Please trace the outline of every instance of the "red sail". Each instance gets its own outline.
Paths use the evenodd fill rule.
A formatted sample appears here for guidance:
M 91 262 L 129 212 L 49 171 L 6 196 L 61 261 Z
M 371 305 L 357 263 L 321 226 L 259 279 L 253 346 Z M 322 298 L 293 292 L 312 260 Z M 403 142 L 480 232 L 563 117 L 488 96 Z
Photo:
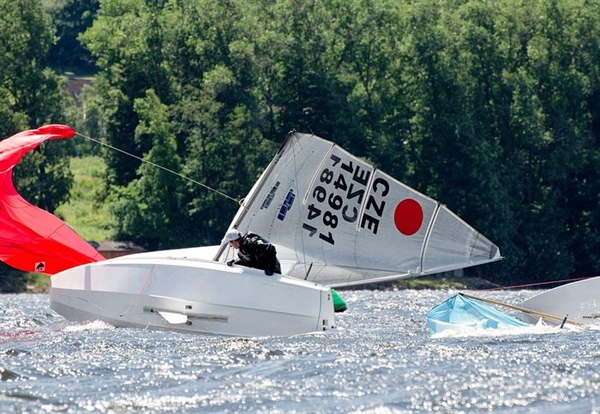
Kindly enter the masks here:
M 17 193 L 12 180 L 12 170 L 26 152 L 34 149 L 45 140 L 53 139 L 72 138 L 76 132 L 70 127 L 63 125 L 48 125 L 35 130 L 24 131 L 4 140 L 0 141 L 0 260 L 15 268 L 25 271 L 44 273 L 51 275 L 75 266 L 105 259 L 96 249 L 83 239 L 61 220 L 48 212 L 30 204 Z

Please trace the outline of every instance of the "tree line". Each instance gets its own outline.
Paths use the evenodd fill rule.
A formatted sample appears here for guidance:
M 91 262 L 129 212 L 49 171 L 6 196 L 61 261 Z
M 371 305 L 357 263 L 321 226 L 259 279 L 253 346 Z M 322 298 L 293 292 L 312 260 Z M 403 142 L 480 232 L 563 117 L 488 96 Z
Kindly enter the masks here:
M 596 0 L 322 0 L 222 0 L 71 0 L 0 2 L 0 28 L 4 40 L 0 52 L 0 136 L 51 122 L 66 123 L 121 150 L 189 177 L 189 181 L 119 152 L 80 143 L 45 146 L 18 169 L 17 186 L 27 199 L 51 211 L 68 197 L 71 177 L 65 167 L 65 154 L 100 152 L 108 166 L 102 201 L 111 205 L 115 238 L 132 240 L 151 250 L 218 243 L 239 205 L 194 181 L 241 200 L 291 129 L 313 133 L 335 142 L 407 184 L 445 204 L 499 246 L 506 260 L 467 271 L 507 285 L 594 275 L 600 267 L 599 205 L 600 189 L 600 2 Z M 83 106 L 75 107 L 64 95 L 64 79 L 58 73 L 69 67 L 81 72 L 95 71 L 94 86 L 83 93 Z

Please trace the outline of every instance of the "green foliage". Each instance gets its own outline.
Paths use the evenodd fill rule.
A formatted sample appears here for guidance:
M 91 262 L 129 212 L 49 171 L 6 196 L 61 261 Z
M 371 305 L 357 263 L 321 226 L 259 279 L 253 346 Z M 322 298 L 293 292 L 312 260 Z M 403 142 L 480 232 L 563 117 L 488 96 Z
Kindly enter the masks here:
M 79 34 L 83 32 L 90 26 L 96 17 L 99 4 L 99 0 L 43 0 L 42 3 L 44 8 L 50 16 L 56 30 L 56 41 L 49 50 L 47 57 L 47 64 L 60 71 L 68 71 L 80 74 L 95 72 L 95 64 L 88 50 L 84 48 L 78 39 Z
M 26 289 L 27 281 L 27 277 L 25 273 L 14 269 L 4 263 L 0 262 L 0 293 L 16 293 L 24 291 Z
M 0 263 L 0 293 L 20 293 L 26 291 L 28 292 L 39 293 L 47 292 L 50 286 L 50 278 L 46 275 L 35 273 L 27 273 L 16 270 L 1 262 Z
M 42 9 L 37 1 L 28 0 L 17 2 L 0 2 L 0 35 L 3 40 L 0 44 L 0 86 L 0 123 L 4 136 L 11 135 L 22 129 L 35 128 L 44 124 L 60 122 L 68 103 L 61 78 L 43 65 L 44 60 L 53 40 L 53 29 L 49 17 Z M 26 199 L 42 208 L 52 212 L 61 203 L 68 200 L 72 177 L 66 165 L 68 161 L 65 157 L 68 149 L 68 142 L 55 145 L 42 147 L 24 159 L 15 170 L 15 185 Z
M 179 238 L 187 227 L 180 216 L 183 181 L 171 175 L 181 170 L 174 133 L 167 116 L 167 108 L 159 99 L 153 90 L 149 90 L 144 98 L 138 98 L 135 102 L 134 108 L 140 120 L 135 132 L 135 141 L 152 140 L 152 148 L 144 157 L 145 163 L 140 166 L 137 179 L 130 182 L 128 186 L 119 190 L 117 197 L 111 208 L 113 215 L 118 218 L 116 238 L 131 240 L 152 249 L 164 249 L 178 246 Z

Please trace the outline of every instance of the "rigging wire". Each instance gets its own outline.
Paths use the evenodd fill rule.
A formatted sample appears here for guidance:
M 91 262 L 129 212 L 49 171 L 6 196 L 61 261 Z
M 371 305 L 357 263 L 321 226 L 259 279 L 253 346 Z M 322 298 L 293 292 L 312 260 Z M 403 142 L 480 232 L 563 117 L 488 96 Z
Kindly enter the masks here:
M 122 153 L 126 155 L 136 159 L 142 162 L 147 163 L 153 166 L 180 177 L 191 182 L 201 186 L 208 190 L 220 195 L 235 202 L 241 206 L 244 200 L 244 199 L 238 200 L 218 190 L 182 174 L 160 165 L 148 160 L 147 160 L 104 142 L 82 134 L 78 132 L 75 134 L 84 138 L 97 143 L 111 149 Z
M 490 291 L 510 289 L 521 289 L 529 287 L 534 287 L 551 284 L 562 284 L 577 281 L 593 278 L 599 276 L 588 276 L 586 277 L 582 277 L 566 279 L 555 280 L 549 281 L 515 285 L 495 287 L 493 288 L 477 289 L 483 291 Z

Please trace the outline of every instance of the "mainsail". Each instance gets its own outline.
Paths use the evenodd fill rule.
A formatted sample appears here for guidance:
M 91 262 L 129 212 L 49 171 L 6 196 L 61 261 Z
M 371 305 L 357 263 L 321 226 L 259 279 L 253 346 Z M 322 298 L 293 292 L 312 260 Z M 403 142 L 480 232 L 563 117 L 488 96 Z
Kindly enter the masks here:
M 247 196 L 230 226 L 241 231 L 255 231 L 266 237 L 276 246 L 284 274 L 333 287 L 359 284 L 432 274 L 493 262 L 501 258 L 498 247 L 450 211 L 447 207 L 400 182 L 349 153 L 335 144 L 314 135 L 297 133 L 292 133 Z M 226 246 L 222 246 L 215 259 L 221 261 L 226 251 Z
M 27 152 L 36 148 L 45 140 L 51 139 L 72 138 L 76 132 L 66 125 L 48 125 L 38 129 L 25 131 L 0 141 L 0 260 L 15 268 L 25 271 L 44 273 L 51 275 L 78 265 L 104 259 L 91 245 L 79 236 L 61 220 L 48 212 L 30 204 L 19 195 L 13 185 L 12 174 L 13 168 Z

